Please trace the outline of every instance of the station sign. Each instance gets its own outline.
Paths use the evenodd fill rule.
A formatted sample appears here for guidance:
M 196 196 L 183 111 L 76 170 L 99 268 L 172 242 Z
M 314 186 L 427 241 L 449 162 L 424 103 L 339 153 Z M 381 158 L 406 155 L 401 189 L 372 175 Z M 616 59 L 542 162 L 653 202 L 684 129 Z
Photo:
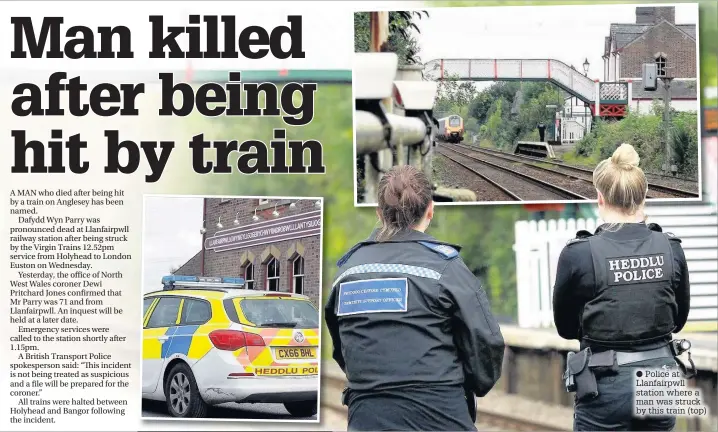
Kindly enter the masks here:
M 305 213 L 247 225 L 219 231 L 205 240 L 205 248 L 217 252 L 222 252 L 242 248 L 317 235 L 321 234 L 321 209 Z

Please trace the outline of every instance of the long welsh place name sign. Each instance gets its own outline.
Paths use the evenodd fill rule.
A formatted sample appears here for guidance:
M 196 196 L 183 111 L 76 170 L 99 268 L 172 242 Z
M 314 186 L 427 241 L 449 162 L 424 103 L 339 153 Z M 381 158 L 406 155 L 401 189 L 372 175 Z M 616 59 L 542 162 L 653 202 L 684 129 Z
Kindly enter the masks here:
M 277 219 L 269 221 L 256 223 L 235 228 L 219 231 L 205 241 L 205 248 L 216 252 L 220 252 L 274 242 L 294 239 L 321 234 L 321 210 L 301 214 Z

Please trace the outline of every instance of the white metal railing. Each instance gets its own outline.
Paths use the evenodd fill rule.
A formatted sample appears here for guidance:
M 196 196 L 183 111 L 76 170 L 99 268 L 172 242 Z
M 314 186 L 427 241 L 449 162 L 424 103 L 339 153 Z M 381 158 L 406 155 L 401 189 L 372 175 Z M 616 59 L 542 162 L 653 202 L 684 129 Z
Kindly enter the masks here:
M 595 99 L 596 86 L 593 80 L 560 61 L 552 59 L 436 59 L 425 63 L 424 74 L 427 79 L 438 80 L 455 77 L 461 80 L 493 80 L 497 81 L 506 80 L 551 80 L 563 86 L 585 101 L 592 103 Z
M 522 221 L 516 222 L 514 248 L 516 259 L 518 310 L 518 323 L 520 327 L 537 328 L 553 326 L 552 296 L 559 255 L 568 241 L 573 238 L 578 230 L 585 229 L 592 233 L 601 221 L 595 219 Z M 705 204 L 679 206 L 649 206 L 646 210 L 650 222 L 659 223 L 665 232 L 671 232 L 681 238 L 689 269 L 691 288 L 691 310 L 688 318 L 689 322 L 718 320 L 718 221 L 715 208 Z
M 431 159 L 436 130 L 432 112 L 438 86 L 436 82 L 423 80 L 420 67 L 399 68 L 397 55 L 393 53 L 356 53 L 355 58 L 354 76 L 355 120 L 355 141 L 356 155 L 361 161 L 362 169 L 358 171 L 363 203 L 369 203 L 374 200 L 377 185 L 383 171 L 396 164 L 411 164 L 431 175 Z

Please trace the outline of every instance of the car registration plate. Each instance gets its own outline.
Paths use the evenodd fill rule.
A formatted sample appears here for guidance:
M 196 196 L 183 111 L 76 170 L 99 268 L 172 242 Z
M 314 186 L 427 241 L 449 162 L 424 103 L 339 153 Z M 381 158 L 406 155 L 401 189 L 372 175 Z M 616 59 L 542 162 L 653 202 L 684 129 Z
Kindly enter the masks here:
M 306 359 L 316 359 L 316 347 L 288 347 L 286 348 L 276 348 L 275 351 L 276 358 L 279 360 Z

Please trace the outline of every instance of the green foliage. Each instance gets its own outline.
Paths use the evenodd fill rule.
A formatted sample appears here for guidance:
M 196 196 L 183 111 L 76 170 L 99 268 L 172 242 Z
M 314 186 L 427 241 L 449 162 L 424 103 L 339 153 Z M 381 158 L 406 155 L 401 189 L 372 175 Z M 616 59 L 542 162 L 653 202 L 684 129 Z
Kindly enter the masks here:
M 476 92 L 475 87 L 473 82 L 459 81 L 457 76 L 450 76 L 439 82 L 434 105 L 434 112 L 437 118 L 444 117 L 451 114 L 461 115 L 466 120 L 470 109 L 469 104 L 474 97 Z
M 511 148 L 517 139 L 527 139 L 538 140 L 539 136 L 537 128 L 538 123 L 551 123 L 556 110 L 545 107 L 549 105 L 563 105 L 563 100 L 557 88 L 548 83 L 531 83 L 499 82 L 476 94 L 468 103 L 467 114 L 472 123 L 478 125 L 478 135 L 480 140 L 486 140 L 492 142 L 494 147 L 505 148 Z M 518 116 L 512 113 L 512 106 L 515 102 L 519 104 Z M 522 97 L 516 101 L 516 96 L 519 91 L 523 92 Z
M 664 161 L 665 153 L 665 131 L 662 116 L 663 106 L 655 102 L 652 114 L 640 114 L 631 112 L 620 121 L 597 121 L 591 133 L 577 143 L 574 151 L 575 155 L 566 157 L 573 158 L 577 157 L 590 165 L 595 165 L 598 161 L 610 157 L 617 147 L 623 143 L 632 144 L 641 158 L 641 167 L 647 172 L 660 172 Z M 698 170 L 698 156 L 697 114 L 693 112 L 678 112 L 672 109 L 671 122 L 670 140 L 679 174 L 689 178 L 696 178 Z
M 418 55 L 419 49 L 416 39 L 411 34 L 411 30 L 420 33 L 420 29 L 415 22 L 429 16 L 428 12 L 412 12 L 398 11 L 389 13 L 389 36 L 387 45 L 382 47 L 382 51 L 393 52 L 397 54 L 400 65 L 413 64 L 422 62 Z M 369 12 L 356 12 L 354 16 L 355 46 L 355 52 L 369 52 L 371 43 L 370 26 L 370 16 Z

